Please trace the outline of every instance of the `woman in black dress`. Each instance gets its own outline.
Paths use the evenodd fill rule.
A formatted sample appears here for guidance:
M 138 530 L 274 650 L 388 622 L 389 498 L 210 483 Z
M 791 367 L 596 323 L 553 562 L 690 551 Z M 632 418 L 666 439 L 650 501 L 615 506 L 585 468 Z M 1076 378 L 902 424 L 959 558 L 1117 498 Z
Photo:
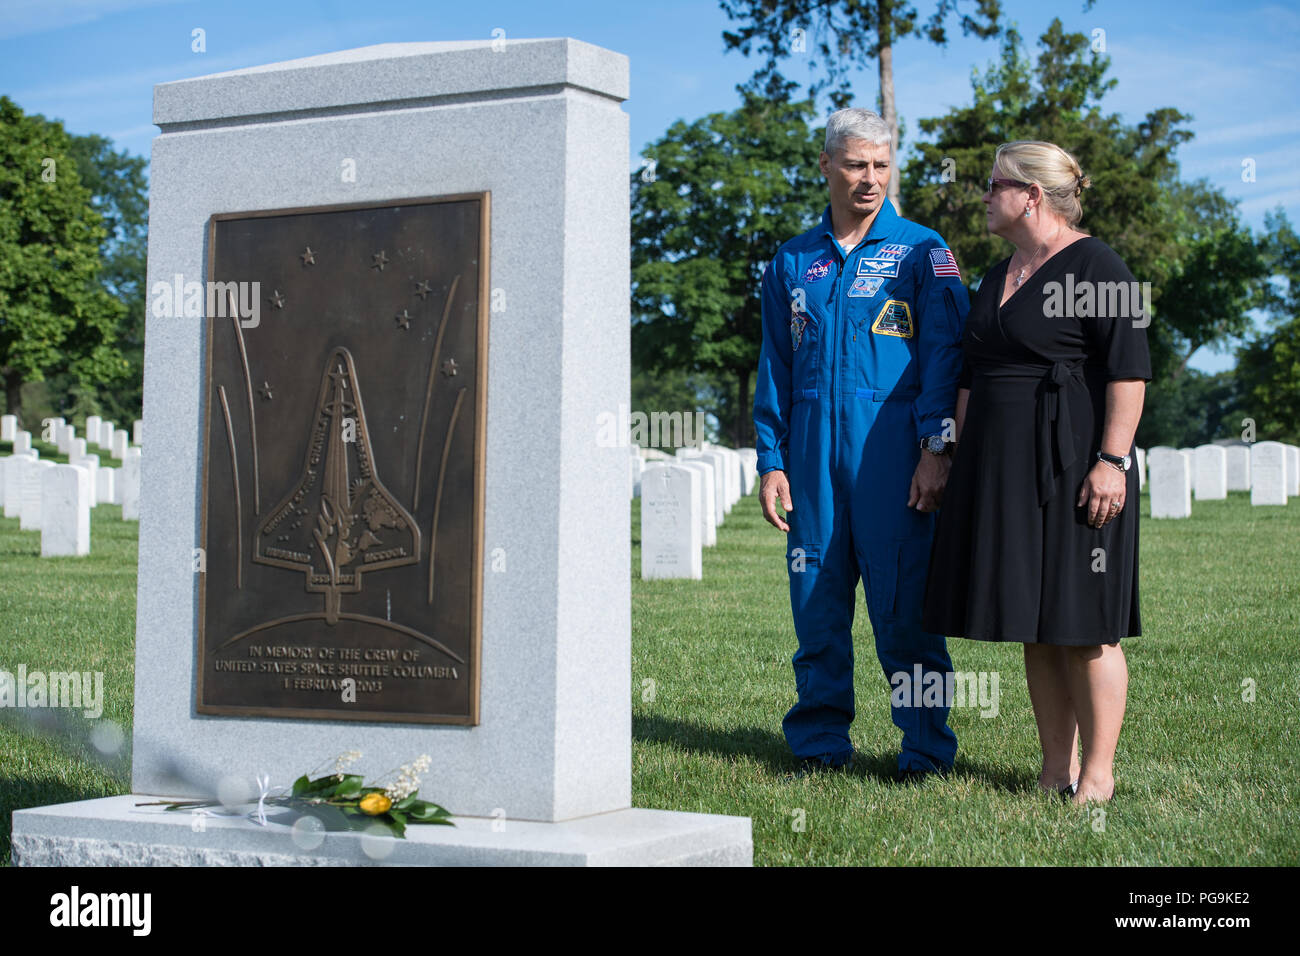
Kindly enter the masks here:
M 1126 703 L 1127 667 L 1119 640 L 1140 634 L 1137 561 L 1139 488 L 1133 442 L 1151 369 L 1145 335 L 1147 301 L 1121 259 L 1104 243 L 1077 229 L 1082 213 L 1079 197 L 1089 183 L 1072 156 L 1052 143 L 1016 142 L 999 147 L 984 200 L 989 231 L 1014 243 L 1015 253 L 984 276 L 967 322 L 964 341 L 965 364 L 956 407 L 957 446 L 931 553 L 923 623 L 925 630 L 947 635 L 1024 644 L 1027 681 L 1043 752 L 1039 785 L 1080 802 L 1109 800 L 1114 792 L 1113 760 Z

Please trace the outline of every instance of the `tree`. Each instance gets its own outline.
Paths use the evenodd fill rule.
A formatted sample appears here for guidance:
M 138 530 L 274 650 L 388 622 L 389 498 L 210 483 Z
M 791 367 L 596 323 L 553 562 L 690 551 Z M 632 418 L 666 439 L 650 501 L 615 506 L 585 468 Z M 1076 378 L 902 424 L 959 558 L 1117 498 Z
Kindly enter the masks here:
M 1023 55 L 1020 36 L 1012 29 L 1004 35 L 1000 60 L 973 80 L 973 104 L 918 123 L 931 140 L 917 144 L 917 157 L 907 165 L 904 178 L 904 199 L 913 217 L 939 231 L 951 244 L 968 281 L 976 280 L 1012 251 L 1006 241 L 987 232 L 982 198 L 997 145 L 1026 138 L 1057 143 L 1073 154 L 1095 186 L 1083 195 L 1084 217 L 1081 227 L 1112 245 L 1139 281 L 1151 283 L 1154 318 L 1148 332 L 1155 378 L 1177 377 L 1195 349 L 1248 329 L 1247 311 L 1255 299 L 1263 273 L 1249 233 L 1239 222 L 1235 206 L 1207 182 L 1181 183 L 1175 152 L 1192 134 L 1180 126 L 1189 118 L 1172 107 L 1154 109 L 1136 126 L 1125 125 L 1117 114 L 1103 114 L 1100 103 L 1116 81 L 1106 76 L 1110 58 L 1091 51 L 1086 36 L 1066 33 L 1057 19 L 1039 39 L 1040 52 L 1034 65 Z
M 109 139 L 95 134 L 71 137 L 71 150 L 81 181 L 91 191 L 92 203 L 102 216 L 105 234 L 100 247 L 103 264 L 99 281 L 110 294 L 125 306 L 113 335 L 125 363 L 114 377 L 86 384 L 67 372 L 54 377 L 55 392 L 75 397 L 67 405 L 69 413 L 100 414 L 117 421 L 128 421 L 139 416 L 142 405 L 144 322 L 146 310 L 147 221 L 148 203 L 145 158 L 114 150 Z
M 1243 417 L 1255 421 L 1256 438 L 1300 443 L 1300 239 L 1281 208 L 1265 216 L 1265 235 L 1260 243 L 1266 267 L 1273 280 L 1265 288 L 1261 303 L 1272 327 L 1244 344 L 1237 352 L 1238 403 L 1230 426 L 1238 428 Z
M 821 65 L 825 76 L 810 88 L 812 98 L 829 87 L 829 100 L 838 108 L 848 106 L 852 99 L 848 76 L 853 68 L 877 65 L 880 89 L 879 110 L 891 130 L 893 169 L 887 193 L 896 208 L 901 208 L 897 160 L 899 132 L 893 85 L 893 46 L 895 41 L 922 32 L 934 44 L 947 45 L 946 19 L 959 8 L 959 0 L 939 0 L 929 21 L 922 27 L 917 24 L 917 10 L 906 0 L 720 0 L 720 6 L 731 20 L 743 22 L 738 32 L 724 31 L 723 38 L 727 49 L 739 49 L 748 57 L 755 43 L 765 60 L 747 87 L 753 92 L 776 98 L 785 86 L 778 71 L 780 61 L 794 54 L 806 52 L 809 33 L 815 38 L 815 54 L 809 63 L 813 72 Z M 987 38 L 998 34 L 999 0 L 976 0 L 976 14 L 959 14 L 962 33 Z
M 746 92 L 743 106 L 735 112 L 712 114 L 689 124 L 679 121 L 643 152 L 650 165 L 632 177 L 632 347 L 634 370 L 662 373 L 677 370 L 715 376 L 733 383 L 735 400 L 721 429 L 735 446 L 752 444 L 751 383 L 761 340 L 760 284 L 763 271 L 781 243 L 812 226 L 825 202 L 824 186 L 816 164 L 815 133 L 808 125 L 813 102 L 770 101 Z
M 98 282 L 101 266 L 99 245 L 105 234 L 100 215 L 92 204 L 90 192 L 80 181 L 70 139 L 61 126 L 38 116 L 26 116 L 8 97 L 0 97 L 0 369 L 9 413 L 22 417 L 22 384 L 59 372 L 69 372 L 80 382 L 93 382 L 121 374 L 125 362 L 114 346 L 114 330 L 122 318 L 123 306 Z
M 1224 426 L 1231 420 L 1237 401 L 1236 379 L 1233 372 L 1227 371 L 1211 375 L 1189 368 L 1181 377 L 1156 379 L 1149 385 L 1135 438 L 1137 446 L 1148 448 L 1158 444 L 1176 447 L 1195 447 L 1223 437 L 1233 437 L 1240 431 L 1240 427 Z

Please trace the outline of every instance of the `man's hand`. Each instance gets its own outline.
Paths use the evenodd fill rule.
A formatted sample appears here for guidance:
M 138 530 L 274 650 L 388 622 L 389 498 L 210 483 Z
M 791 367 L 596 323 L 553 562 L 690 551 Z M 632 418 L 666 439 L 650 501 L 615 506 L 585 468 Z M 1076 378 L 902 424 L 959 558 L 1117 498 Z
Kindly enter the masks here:
M 772 470 L 761 476 L 760 499 L 763 515 L 768 522 L 783 532 L 789 532 L 790 527 L 776 511 L 776 503 L 779 498 L 782 509 L 788 514 L 793 511 L 788 480 L 785 472 L 780 470 Z
M 937 455 L 923 450 L 911 482 L 908 507 L 913 507 L 922 512 L 933 512 L 940 506 L 951 466 L 951 458 L 947 455 Z

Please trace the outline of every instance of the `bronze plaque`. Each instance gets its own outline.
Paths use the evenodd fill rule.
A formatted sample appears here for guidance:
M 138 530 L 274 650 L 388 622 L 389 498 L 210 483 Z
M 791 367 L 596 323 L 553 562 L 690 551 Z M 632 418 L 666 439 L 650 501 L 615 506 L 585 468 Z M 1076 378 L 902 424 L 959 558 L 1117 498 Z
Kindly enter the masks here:
M 485 193 L 385 203 L 215 215 L 210 221 L 201 539 L 197 711 L 205 714 L 465 724 L 478 723 L 486 378 L 489 196 Z

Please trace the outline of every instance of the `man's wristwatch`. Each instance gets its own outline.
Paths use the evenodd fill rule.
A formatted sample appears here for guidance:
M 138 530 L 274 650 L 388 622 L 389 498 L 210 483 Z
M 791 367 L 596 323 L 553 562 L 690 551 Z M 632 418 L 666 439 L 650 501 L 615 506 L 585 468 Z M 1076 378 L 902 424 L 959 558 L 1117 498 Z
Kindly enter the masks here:
M 1122 472 L 1127 472 L 1131 466 L 1131 456 L 1126 455 L 1121 457 L 1110 455 L 1104 452 L 1098 451 L 1096 456 L 1097 460 L 1106 462 Z
M 920 450 L 928 452 L 937 455 L 946 455 L 951 451 L 952 443 L 948 442 L 940 435 L 933 435 L 924 437 L 920 441 Z

